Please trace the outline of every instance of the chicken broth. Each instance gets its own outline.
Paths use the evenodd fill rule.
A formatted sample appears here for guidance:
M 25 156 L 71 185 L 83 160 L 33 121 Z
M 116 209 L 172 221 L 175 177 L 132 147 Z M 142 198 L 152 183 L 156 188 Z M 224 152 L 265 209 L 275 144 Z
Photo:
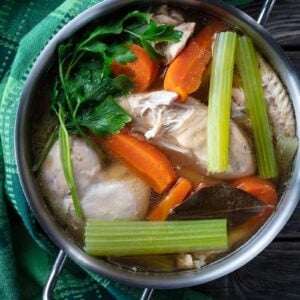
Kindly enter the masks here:
M 43 107 L 32 119 L 32 150 L 35 160 L 34 169 L 43 195 L 53 215 L 74 241 L 89 254 L 101 257 L 111 263 L 133 271 L 169 272 L 176 270 L 200 268 L 225 256 L 245 243 L 261 227 L 276 208 L 277 201 L 286 185 L 294 154 L 297 148 L 293 110 L 288 94 L 276 73 L 259 53 L 251 48 L 251 40 L 235 30 L 233 26 L 210 16 L 187 9 L 173 8 L 163 5 L 143 12 L 131 11 L 120 21 L 95 24 L 59 47 L 58 59 L 41 83 L 36 96 L 37 102 Z M 265 117 L 256 111 L 252 112 L 248 94 L 251 87 L 247 86 L 247 75 L 243 70 L 243 46 L 251 54 L 253 50 L 258 61 L 252 66 L 258 70 L 260 84 L 262 88 L 261 97 L 266 105 Z M 219 76 L 217 69 L 219 63 L 226 70 Z M 242 59 L 233 62 L 237 50 Z M 261 161 L 262 152 L 267 158 L 267 164 Z M 211 127 L 211 120 L 215 120 L 215 126 Z M 226 80 L 232 73 L 231 82 Z M 223 95 L 220 90 L 229 92 Z M 225 126 L 216 126 L 221 122 Z M 257 131 L 257 127 L 266 134 Z

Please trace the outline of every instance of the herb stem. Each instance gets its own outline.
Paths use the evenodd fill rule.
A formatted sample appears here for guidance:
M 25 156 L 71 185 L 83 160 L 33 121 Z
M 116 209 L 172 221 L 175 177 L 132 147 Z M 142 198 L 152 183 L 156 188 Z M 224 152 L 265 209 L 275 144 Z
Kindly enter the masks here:
M 43 163 L 47 157 L 48 154 L 51 148 L 55 142 L 58 138 L 58 132 L 57 127 L 52 133 L 49 138 L 45 146 L 42 151 L 40 156 L 38 160 L 34 165 L 32 169 L 33 172 L 37 172 L 40 168 Z
M 83 214 L 80 206 L 78 194 L 74 174 L 72 161 L 71 156 L 71 151 L 70 138 L 67 130 L 64 123 L 63 116 L 63 111 L 61 107 L 57 115 L 60 123 L 59 132 L 59 142 L 60 158 L 65 177 L 68 186 L 70 190 L 72 199 L 76 214 L 78 218 L 82 218 Z

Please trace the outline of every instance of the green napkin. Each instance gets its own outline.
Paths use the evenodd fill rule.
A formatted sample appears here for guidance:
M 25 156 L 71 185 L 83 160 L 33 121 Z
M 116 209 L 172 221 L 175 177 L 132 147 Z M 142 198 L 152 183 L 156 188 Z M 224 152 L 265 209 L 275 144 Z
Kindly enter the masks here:
M 40 52 L 55 33 L 65 24 L 84 10 L 101 1 L 93 0 L 54 0 L 50 1 L 44 0 L 2 0 L 0 8 L 0 130 L 0 268 L 0 299 L 40 299 L 43 287 L 58 251 L 41 229 L 35 220 L 28 206 L 23 194 L 16 169 L 16 165 L 14 153 L 14 128 L 17 109 L 21 93 L 27 77 L 34 62 Z M 54 299 L 138 299 L 142 293 L 142 289 L 130 287 L 108 280 L 86 271 L 69 261 L 58 280 L 54 293 Z M 156 291 L 153 296 L 154 299 L 210 299 L 209 297 L 195 292 L 190 289 L 179 289 L 175 290 Z M 243 4 L 250 1 L 228 1 L 236 4 Z

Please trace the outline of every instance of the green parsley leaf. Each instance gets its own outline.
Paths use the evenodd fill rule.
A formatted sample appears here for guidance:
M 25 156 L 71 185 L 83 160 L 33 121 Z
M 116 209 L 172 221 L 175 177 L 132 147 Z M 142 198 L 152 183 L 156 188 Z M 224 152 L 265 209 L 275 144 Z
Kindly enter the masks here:
M 126 46 L 122 44 L 115 44 L 111 46 L 108 51 L 108 55 L 118 62 L 120 64 L 124 65 L 127 63 L 132 62 L 136 60 L 136 55 Z
M 125 126 L 125 124 L 131 121 L 131 117 L 116 103 L 113 97 L 109 96 L 98 106 L 91 110 L 87 110 L 82 113 L 82 115 L 78 116 L 78 124 L 87 128 L 92 131 L 95 135 L 103 137 L 109 136 L 110 134 L 114 134 L 119 133 L 121 129 Z

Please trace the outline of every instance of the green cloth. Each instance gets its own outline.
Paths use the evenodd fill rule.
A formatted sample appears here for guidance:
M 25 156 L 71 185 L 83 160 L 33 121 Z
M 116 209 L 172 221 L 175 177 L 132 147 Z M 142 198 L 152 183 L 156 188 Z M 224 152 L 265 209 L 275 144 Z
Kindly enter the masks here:
M 35 220 L 28 206 L 23 194 L 16 169 L 16 163 L 14 153 L 14 128 L 17 109 L 21 93 L 30 70 L 37 56 L 55 33 L 65 24 L 81 12 L 99 1 L 95 0 L 26 0 L 2 0 L 0 7 L 0 129 L 0 279 L 0 299 L 40 299 L 43 287 L 58 251 L 41 229 Z M 142 289 L 130 287 L 103 278 L 85 271 L 78 266 L 69 261 L 59 278 L 54 293 L 54 299 L 139 299 Z M 178 289 L 170 291 L 155 291 L 153 299 L 211 299 L 190 289 Z M 244 4 L 249 1 L 228 1 L 235 4 Z

